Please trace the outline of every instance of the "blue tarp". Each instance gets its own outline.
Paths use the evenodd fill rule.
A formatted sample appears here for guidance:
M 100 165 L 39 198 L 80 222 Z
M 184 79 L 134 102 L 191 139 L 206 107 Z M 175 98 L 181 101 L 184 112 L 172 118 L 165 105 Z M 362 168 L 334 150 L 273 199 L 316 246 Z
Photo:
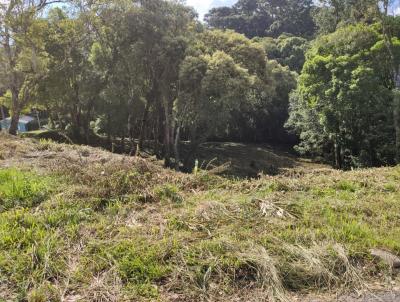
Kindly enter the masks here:
M 20 117 L 18 125 L 18 132 L 25 132 L 29 131 L 28 126 L 30 123 L 34 123 L 36 121 L 35 118 L 28 116 L 24 115 Z M 7 129 L 5 130 L 9 129 L 11 121 L 11 118 L 7 118 L 5 119 L 0 121 L 0 126 L 2 130 Z

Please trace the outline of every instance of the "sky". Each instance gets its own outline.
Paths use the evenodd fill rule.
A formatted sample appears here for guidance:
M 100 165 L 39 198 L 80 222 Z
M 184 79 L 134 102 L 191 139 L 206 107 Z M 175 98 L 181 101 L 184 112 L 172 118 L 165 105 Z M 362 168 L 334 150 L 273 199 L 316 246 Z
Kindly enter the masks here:
M 204 16 L 210 9 L 214 7 L 225 6 L 229 6 L 235 3 L 237 1 L 235 0 L 187 0 L 187 4 L 190 6 L 194 7 L 199 14 L 200 21 L 201 20 L 202 20 Z

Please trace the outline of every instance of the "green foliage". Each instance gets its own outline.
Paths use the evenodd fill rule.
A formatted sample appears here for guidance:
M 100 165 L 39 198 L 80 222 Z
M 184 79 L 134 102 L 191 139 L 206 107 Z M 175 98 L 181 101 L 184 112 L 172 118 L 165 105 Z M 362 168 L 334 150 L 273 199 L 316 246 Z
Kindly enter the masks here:
M 312 14 L 319 33 L 324 34 L 332 33 L 339 28 L 351 24 L 355 24 L 360 22 L 368 24 L 372 23 L 379 18 L 379 14 L 377 10 L 378 5 L 382 8 L 384 1 L 370 0 L 344 0 L 340 1 L 330 0 L 321 0 L 319 6 L 315 8 Z
M 266 53 L 259 42 L 250 40 L 232 31 L 224 31 L 214 30 L 204 32 L 198 35 L 180 69 L 181 94 L 176 103 L 176 115 L 178 120 L 187 131 L 188 137 L 195 146 L 209 137 L 225 137 L 231 139 L 246 140 L 255 140 L 278 139 L 285 136 L 283 125 L 287 117 L 288 94 L 295 86 L 295 75 L 288 69 L 281 66 L 274 61 L 267 61 Z
M 0 17 L 6 20 L 1 30 L 3 42 L 0 49 L 0 104 L 3 115 L 12 114 L 14 129 L 20 114 L 34 107 L 40 108 L 49 119 L 48 127 L 67 135 L 75 142 L 106 147 L 114 151 L 135 154 L 150 150 L 170 167 L 191 171 L 198 145 L 206 140 L 224 140 L 245 142 L 294 144 L 300 138 L 297 150 L 304 154 L 326 158 L 343 167 L 360 167 L 392 163 L 399 159 L 400 131 L 396 102 L 393 97 L 400 58 L 399 17 L 388 15 L 391 1 L 361 0 L 343 1 L 281 0 L 240 0 L 231 7 L 213 8 L 206 17 L 209 27 L 198 22 L 194 10 L 179 1 L 156 0 L 90 3 L 71 2 L 67 7 L 47 7 L 48 1 L 19 1 L 0 6 Z M 180 153 L 183 140 L 191 142 L 183 158 Z M 297 136 L 288 133 L 284 125 L 289 118 L 288 125 Z M 316 24 L 320 35 L 315 37 Z
M 0 92 L 9 91 L 12 99 L 10 110 L 11 116 L 13 117 L 9 132 L 15 135 L 17 131 L 17 122 L 22 111 L 37 101 L 38 90 L 38 86 L 48 72 L 49 59 L 45 47 L 45 37 L 47 33 L 47 22 L 39 17 L 41 11 L 49 1 L 10 1 L 0 6 L 1 29 L 2 45 L 0 49 Z
M 12 104 L 11 95 L 11 93 L 8 89 L 5 94 L 0 97 L 0 106 L 3 106 L 7 108 L 11 108 Z
M 291 98 L 291 114 L 288 125 L 298 131 L 302 140 L 297 150 L 303 153 L 322 155 L 334 155 L 330 158 L 339 167 L 344 168 L 388 164 L 392 164 L 394 157 L 394 132 L 391 114 L 392 110 L 392 96 L 390 90 L 390 83 L 386 79 L 390 78 L 391 70 L 381 58 L 387 56 L 387 49 L 378 45 L 382 43 L 378 34 L 373 28 L 363 25 L 345 27 L 332 34 L 320 37 L 307 54 L 307 60 L 300 77 L 297 91 Z
M 223 29 L 231 29 L 244 34 L 250 38 L 257 37 L 272 36 L 276 37 L 284 33 L 294 34 L 292 35 L 311 36 L 314 32 L 314 23 L 311 16 L 311 12 L 314 7 L 313 2 L 309 0 L 271 1 L 240 0 L 231 7 L 212 8 L 206 16 L 205 20 L 211 27 Z
M 98 108 L 99 93 L 102 82 L 99 74 L 97 74 L 90 61 L 90 54 L 85 50 L 90 49 L 93 42 L 92 36 L 88 33 L 88 29 L 82 16 L 73 19 L 68 17 L 68 13 L 59 8 L 54 8 L 49 13 L 48 19 L 46 21 L 48 26 L 46 39 L 45 40 L 46 50 L 49 60 L 49 69 L 44 80 L 40 84 L 38 90 L 42 106 L 48 110 L 51 114 L 53 128 L 59 129 L 66 132 L 72 138 L 77 141 L 88 141 L 90 134 L 90 123 L 93 119 L 92 115 L 94 108 Z
M 287 66 L 293 71 L 300 73 L 303 67 L 305 60 L 305 54 L 309 47 L 309 42 L 305 38 L 287 35 L 281 35 L 276 39 L 270 38 L 258 39 L 263 45 L 265 49 L 268 59 L 277 60 L 279 64 L 283 66 Z
M 222 136 L 231 131 L 231 122 L 235 120 L 235 112 L 241 112 L 242 109 L 251 107 L 256 101 L 254 96 L 268 93 L 270 73 L 267 69 L 265 54 L 258 44 L 252 42 L 243 36 L 230 31 L 225 32 L 217 31 L 207 31 L 200 34 L 196 42 L 189 51 L 188 55 L 183 62 L 180 69 L 181 94 L 175 105 L 178 122 L 189 132 L 192 145 L 196 146 L 211 136 Z

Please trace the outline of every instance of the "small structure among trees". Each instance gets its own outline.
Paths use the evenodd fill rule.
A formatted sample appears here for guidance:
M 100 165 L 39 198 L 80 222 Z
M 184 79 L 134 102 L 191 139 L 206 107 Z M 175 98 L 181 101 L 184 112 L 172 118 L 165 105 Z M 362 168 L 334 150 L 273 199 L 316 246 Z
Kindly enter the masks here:
M 18 133 L 31 131 L 40 129 L 38 124 L 37 119 L 34 118 L 30 116 L 25 115 L 21 115 L 19 119 L 18 124 Z M 10 128 L 11 122 L 11 118 L 9 117 L 0 121 L 0 129 L 3 130 L 7 130 Z

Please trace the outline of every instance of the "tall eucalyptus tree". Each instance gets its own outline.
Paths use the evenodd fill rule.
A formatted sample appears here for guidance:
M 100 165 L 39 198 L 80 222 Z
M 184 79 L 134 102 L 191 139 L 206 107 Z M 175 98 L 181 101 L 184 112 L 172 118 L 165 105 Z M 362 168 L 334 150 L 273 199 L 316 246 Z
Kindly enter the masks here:
M 15 135 L 17 132 L 19 117 L 21 112 L 28 103 L 34 99 L 38 84 L 46 75 L 48 59 L 45 51 L 44 38 L 46 26 L 46 22 L 38 17 L 47 5 L 61 1 L 43 0 L 10 0 L 0 2 L 0 76 L 1 86 L 10 91 L 12 99 L 11 110 L 11 123 L 9 132 Z

